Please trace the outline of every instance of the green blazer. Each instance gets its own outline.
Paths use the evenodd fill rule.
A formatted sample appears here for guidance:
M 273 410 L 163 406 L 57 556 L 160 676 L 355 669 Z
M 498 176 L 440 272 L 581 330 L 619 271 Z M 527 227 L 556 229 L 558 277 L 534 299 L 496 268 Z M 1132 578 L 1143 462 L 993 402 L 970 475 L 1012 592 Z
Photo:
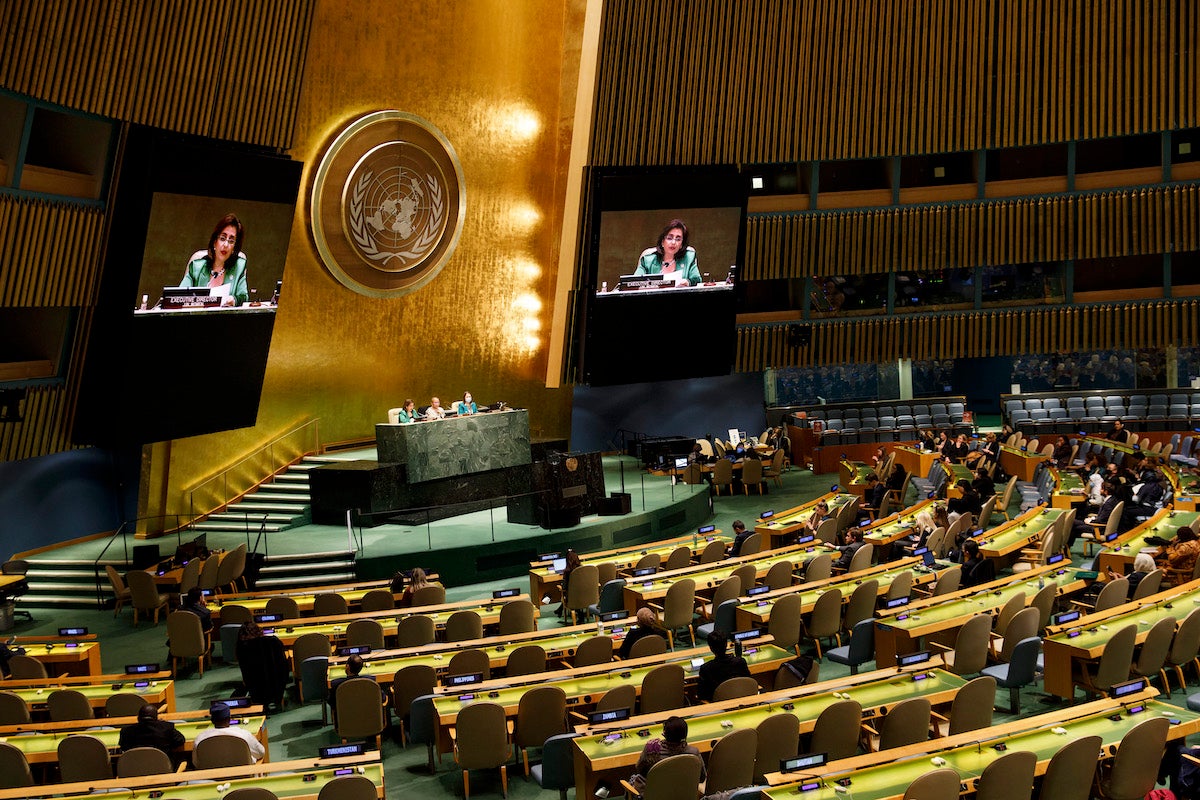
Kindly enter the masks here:
M 225 273 L 225 282 L 231 286 L 231 295 L 236 306 L 241 306 L 248 300 L 247 275 L 247 259 L 244 253 L 239 253 L 232 266 L 227 263 Z M 207 287 L 212 276 L 207 251 L 197 251 L 189 262 L 180 286 L 185 288 L 190 287 Z
M 694 248 L 689 246 L 676 260 L 676 271 L 680 271 L 687 280 L 690 286 L 697 286 L 701 281 L 701 274 L 698 268 L 698 261 Z M 662 262 L 655 248 L 649 248 L 642 253 L 635 271 L 634 275 L 662 274 Z

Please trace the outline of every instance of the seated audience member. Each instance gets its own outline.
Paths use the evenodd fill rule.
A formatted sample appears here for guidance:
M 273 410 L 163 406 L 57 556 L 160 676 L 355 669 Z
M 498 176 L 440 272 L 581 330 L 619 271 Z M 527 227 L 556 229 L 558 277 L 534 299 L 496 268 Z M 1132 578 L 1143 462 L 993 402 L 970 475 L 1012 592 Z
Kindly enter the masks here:
M 235 736 L 244 740 L 249 747 L 254 764 L 260 762 L 266 754 L 265 748 L 254 735 L 243 727 L 230 725 L 231 713 L 229 707 L 221 702 L 212 706 L 210 713 L 212 727 L 201 731 L 195 737 L 193 746 L 197 745 L 209 738 L 216 736 Z
M 1127 599 L 1132 600 L 1138 586 L 1143 578 L 1157 567 L 1152 555 L 1145 553 L 1139 553 L 1134 560 L 1132 572 L 1127 576 L 1129 581 Z M 1109 580 L 1115 580 L 1123 576 L 1110 569 L 1106 571 Z
M 1105 437 L 1111 441 L 1121 443 L 1127 443 L 1129 438 L 1129 432 L 1125 429 L 1122 421 L 1118 419 L 1114 422 L 1112 427 Z
M 663 738 L 654 738 L 647 742 L 637 762 L 631 784 L 638 789 L 644 787 L 645 777 L 653 766 L 667 757 L 686 754 L 694 756 L 701 761 L 701 780 L 705 780 L 705 770 L 702 758 L 698 749 L 686 743 L 688 728 L 686 720 L 677 716 L 671 716 L 663 723 Z
M 1134 497 L 1136 512 L 1137 516 L 1151 516 L 1163 507 L 1169 496 L 1169 488 L 1162 476 L 1157 469 L 1152 468 L 1144 471 L 1140 479 L 1141 483 Z
M 403 572 L 401 571 L 396 571 L 393 576 L 390 583 L 390 590 L 393 595 L 398 594 L 403 594 L 407 580 Z
M 727 679 L 735 677 L 750 677 L 748 664 L 741 654 L 741 644 L 735 641 L 733 654 L 728 652 L 728 636 L 726 632 L 718 629 L 713 631 L 708 638 L 708 643 L 714 657 L 699 668 L 698 678 L 697 695 L 701 701 L 711 702 L 716 688 Z
M 860 519 L 867 518 L 871 512 L 877 512 L 882 506 L 888 490 L 887 486 L 881 482 L 874 471 L 867 474 L 863 500 L 864 504 L 858 513 Z
M 1060 468 L 1070 467 L 1071 461 L 1072 447 L 1065 436 L 1058 436 L 1056 440 L 1051 459 L 1054 465 Z
M 978 542 L 973 539 L 967 539 L 963 545 L 964 560 L 962 566 L 960 585 L 965 588 L 980 585 L 991 581 L 995 579 L 994 563 L 982 556 Z
M 938 443 L 937 437 L 929 430 L 924 429 L 917 431 L 916 444 L 919 449 L 927 452 L 931 452 L 937 449 Z
M 413 603 L 413 596 L 416 591 L 427 586 L 431 585 L 427 578 L 425 571 L 418 566 L 411 571 L 409 585 L 404 588 L 402 596 L 397 605 L 402 608 L 412 607 Z
M 331 709 L 333 717 L 333 723 L 336 727 L 336 716 L 337 712 L 336 699 L 337 688 L 350 679 L 360 677 L 365 663 L 360 655 L 355 654 L 350 656 L 347 660 L 344 667 L 345 674 L 341 677 L 332 680 L 329 685 L 327 701 Z
M 908 477 L 907 471 L 903 464 L 898 463 L 894 463 L 891 473 L 887 476 L 886 486 L 888 491 L 893 491 L 898 493 L 905 488 L 905 483 Z M 904 498 L 900 497 L 896 501 L 899 505 L 903 505 Z
M 964 514 L 979 515 L 982 510 L 982 499 L 979 493 L 974 489 L 974 484 L 964 479 L 958 482 L 957 487 L 961 493 L 960 497 L 949 500 L 947 504 L 948 513 L 955 515 L 954 519 Z
M 571 576 L 575 570 L 582 566 L 582 560 L 574 550 L 569 548 L 566 555 L 566 563 L 561 580 L 561 592 L 564 602 L 560 604 L 557 610 L 557 614 L 564 619 L 570 615 L 565 602 L 569 595 L 569 585 Z
M 1187 526 L 1183 526 L 1178 529 L 1175 539 L 1167 545 L 1158 558 L 1158 564 L 1188 575 L 1192 572 L 1200 555 L 1200 540 L 1192 529 Z
M 1120 502 L 1116 494 L 1117 486 L 1108 480 L 1101 485 L 1101 495 L 1102 501 L 1097 512 L 1086 517 L 1082 520 L 1076 521 L 1069 536 L 1068 546 L 1070 547 L 1081 534 L 1093 532 L 1097 529 L 1092 526 L 1100 526 L 1101 530 L 1107 523 L 1116 506 Z
M 942 449 L 942 456 L 955 463 L 963 463 L 970 451 L 970 449 L 965 434 L 959 434 L 956 438 L 948 442 Z
M 691 453 L 689 455 L 689 463 L 704 464 L 707 460 L 701 445 L 697 442 L 693 446 Z
M 988 432 L 978 447 L 967 454 L 965 461 L 967 465 L 974 466 L 986 461 L 994 461 L 998 459 L 1000 450 L 1000 446 L 995 432 Z
M 986 469 L 981 468 L 976 470 L 974 479 L 971 484 L 973 489 L 983 502 L 993 496 L 996 492 L 995 484 Z
M 121 729 L 119 736 L 119 747 L 123 752 L 138 747 L 154 747 L 169 755 L 183 747 L 186 739 L 169 720 L 158 720 L 158 709 L 154 704 L 148 703 L 141 707 L 137 716 L 137 722 Z
M 236 649 L 238 663 L 247 692 L 254 703 L 266 707 L 272 704 L 281 706 L 290 674 L 290 664 L 281 640 L 273 635 L 265 635 L 257 623 L 248 620 L 240 627 Z
M 881 470 L 886 461 L 887 455 L 885 449 L 882 447 L 878 447 L 870 459 L 870 466 L 877 472 Z
M 636 618 L 637 626 L 630 630 L 627 634 L 619 649 L 619 655 L 621 659 L 629 659 L 634 644 L 639 640 L 648 636 L 659 636 L 665 640 L 662 629 L 658 627 L 654 611 L 647 607 L 640 607 L 637 612 Z
M 441 406 L 439 397 L 435 396 L 431 398 L 431 403 L 425 412 L 425 419 L 430 420 L 438 420 L 446 418 L 446 412 Z
M 804 531 L 804 536 L 810 534 L 814 535 L 822 523 L 831 518 L 828 505 L 826 501 L 820 500 L 816 504 L 812 513 L 805 522 L 803 527 Z
M 848 569 L 855 553 L 863 546 L 863 530 L 857 527 L 853 527 L 846 531 L 846 544 L 837 547 L 841 554 L 839 558 L 834 562 L 834 566 L 840 569 L 844 570 Z
M 201 589 L 193 586 L 186 594 L 180 610 L 187 611 L 196 615 L 200 618 L 202 630 L 205 634 L 210 633 L 213 627 L 211 612 L 208 608 Z
M 739 519 L 733 521 L 732 528 L 735 535 L 734 540 L 727 549 L 727 553 L 729 557 L 737 557 L 741 554 L 741 549 L 746 540 L 751 536 L 753 532 L 747 530 L 743 521 Z

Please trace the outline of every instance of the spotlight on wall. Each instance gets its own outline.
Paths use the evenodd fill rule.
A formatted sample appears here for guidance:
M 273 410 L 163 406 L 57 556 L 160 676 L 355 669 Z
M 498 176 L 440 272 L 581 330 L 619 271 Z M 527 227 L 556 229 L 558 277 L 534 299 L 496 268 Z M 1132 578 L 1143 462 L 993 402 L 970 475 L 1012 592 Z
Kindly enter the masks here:
M 933 169 L 933 174 L 935 178 L 945 178 L 946 171 L 944 166 L 935 166 Z
M 759 176 L 753 176 L 751 179 L 751 188 L 755 190 L 762 190 L 765 186 L 763 177 Z

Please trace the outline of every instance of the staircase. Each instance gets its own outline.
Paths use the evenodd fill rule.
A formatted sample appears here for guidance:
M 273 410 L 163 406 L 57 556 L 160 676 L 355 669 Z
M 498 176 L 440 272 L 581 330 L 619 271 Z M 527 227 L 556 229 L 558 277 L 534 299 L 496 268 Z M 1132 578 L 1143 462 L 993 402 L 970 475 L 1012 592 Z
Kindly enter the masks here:
M 96 581 L 95 570 L 97 566 L 92 559 L 77 559 L 55 558 L 48 554 L 30 558 L 30 568 L 26 578 L 29 589 L 18 601 L 18 608 L 34 608 L 71 609 L 80 608 L 95 609 L 97 605 Z M 101 591 L 106 600 L 111 600 L 112 591 L 103 567 L 111 563 L 122 575 L 128 568 L 127 562 L 118 558 L 105 559 L 99 563 Z M 33 618 L 39 617 L 35 610 Z
M 326 456 L 307 456 L 276 476 L 271 483 L 266 483 L 226 507 L 224 511 L 212 514 L 192 526 L 198 532 L 257 532 L 261 526 L 268 533 L 279 532 L 311 522 L 311 511 L 308 472 L 315 467 L 338 461 Z
M 355 569 L 355 551 L 345 551 L 318 552 L 286 555 L 269 555 L 261 570 L 255 587 L 256 591 L 284 590 L 302 586 L 315 586 L 340 583 L 348 583 L 357 580 Z

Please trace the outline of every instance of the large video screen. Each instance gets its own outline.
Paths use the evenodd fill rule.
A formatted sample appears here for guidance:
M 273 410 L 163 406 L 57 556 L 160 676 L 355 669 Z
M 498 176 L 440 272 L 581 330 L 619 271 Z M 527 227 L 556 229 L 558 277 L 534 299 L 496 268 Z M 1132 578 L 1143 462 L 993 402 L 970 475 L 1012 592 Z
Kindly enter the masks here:
M 596 171 L 590 183 L 589 255 L 585 276 L 584 323 L 577 339 L 581 383 L 603 385 L 729 374 L 732 367 L 735 345 L 737 273 L 744 247 L 746 192 L 743 177 L 730 167 L 674 167 Z
M 284 268 L 303 164 L 275 153 L 235 143 L 183 135 L 132 124 L 122 132 L 100 286 L 87 345 L 72 435 L 79 444 L 124 445 L 167 440 L 255 425 L 276 308 L 284 299 Z

